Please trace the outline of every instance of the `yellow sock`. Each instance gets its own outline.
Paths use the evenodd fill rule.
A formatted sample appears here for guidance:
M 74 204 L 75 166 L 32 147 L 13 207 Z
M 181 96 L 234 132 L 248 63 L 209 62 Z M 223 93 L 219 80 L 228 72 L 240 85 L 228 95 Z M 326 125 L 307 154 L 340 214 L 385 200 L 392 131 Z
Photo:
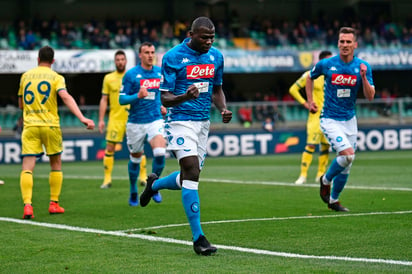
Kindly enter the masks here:
M 50 195 L 50 200 L 58 202 L 61 191 L 63 180 L 63 175 L 62 171 L 51 171 L 49 174 Z
M 146 162 L 147 164 L 146 156 L 144 155 L 142 155 L 141 160 L 140 166 L 139 181 L 144 182 L 146 182 L 147 178 L 147 173 Z
M 317 177 L 319 177 L 324 174 L 325 174 L 326 170 L 329 160 L 329 147 L 331 146 L 327 145 L 321 144 L 320 151 L 320 153 L 318 161 L 318 168 Z
M 104 180 L 103 182 L 104 184 L 111 183 L 112 179 L 112 172 L 114 164 L 114 152 L 108 152 L 106 149 L 104 159 L 103 158 L 104 171 Z
M 305 150 L 302 154 L 301 163 L 301 171 L 300 176 L 307 177 L 308 170 L 311 164 L 313 157 L 313 153 L 315 150 L 315 149 L 309 146 L 307 146 L 306 145 Z
M 32 202 L 33 179 L 32 171 L 28 170 L 23 170 L 20 175 L 20 186 L 23 200 L 24 204 L 31 204 Z

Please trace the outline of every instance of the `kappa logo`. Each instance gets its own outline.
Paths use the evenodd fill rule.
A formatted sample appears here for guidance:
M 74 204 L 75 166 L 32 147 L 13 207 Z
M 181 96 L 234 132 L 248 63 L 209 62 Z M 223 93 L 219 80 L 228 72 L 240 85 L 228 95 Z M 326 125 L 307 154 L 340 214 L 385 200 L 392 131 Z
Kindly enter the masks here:
M 329 69 L 332 71 L 337 71 L 337 68 L 333 66 Z
M 181 62 L 182 64 L 190 62 L 191 61 L 187 58 L 183 58 Z

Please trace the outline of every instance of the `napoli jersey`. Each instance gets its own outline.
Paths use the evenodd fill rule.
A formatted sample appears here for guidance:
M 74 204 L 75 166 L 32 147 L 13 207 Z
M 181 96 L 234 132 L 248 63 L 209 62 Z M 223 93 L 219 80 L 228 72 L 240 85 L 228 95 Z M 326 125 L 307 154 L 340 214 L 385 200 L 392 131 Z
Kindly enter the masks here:
M 189 85 L 195 84 L 199 90 L 199 98 L 186 101 L 176 106 L 168 108 L 167 121 L 202 121 L 210 119 L 210 110 L 212 101 L 213 85 L 222 85 L 223 69 L 224 65 L 223 56 L 220 51 L 213 47 L 206 53 L 200 53 L 188 47 L 186 43 L 191 40 L 187 37 L 182 43 L 174 47 L 165 54 L 162 61 L 162 80 L 160 84 L 160 90 L 170 92 L 175 95 L 185 94 Z
M 325 75 L 324 86 L 324 105 L 321 113 L 321 117 L 342 121 L 349 120 L 355 116 L 355 105 L 358 91 L 362 84 L 362 80 L 360 74 L 360 64 L 364 63 L 367 67 L 366 77 L 371 85 L 373 86 L 372 71 L 368 63 L 356 57 L 349 63 L 344 63 L 338 55 L 330 58 L 320 60 L 311 71 L 310 74 L 311 79 L 315 79 L 321 75 Z
M 131 95 L 137 94 L 141 87 L 146 87 L 149 95 L 130 104 L 130 109 L 128 119 L 128 123 L 138 123 L 136 124 L 150 123 L 156 120 L 163 119 L 160 109 L 161 107 L 161 101 L 159 88 L 161 75 L 159 66 L 153 66 L 152 70 L 146 70 L 139 65 L 129 70 L 128 70 L 123 78 L 122 87 L 120 94 Z

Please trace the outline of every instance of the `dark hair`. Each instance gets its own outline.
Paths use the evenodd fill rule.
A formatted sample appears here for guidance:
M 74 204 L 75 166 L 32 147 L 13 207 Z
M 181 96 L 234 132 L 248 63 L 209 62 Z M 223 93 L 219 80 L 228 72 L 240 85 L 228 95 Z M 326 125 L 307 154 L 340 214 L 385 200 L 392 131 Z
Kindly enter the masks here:
M 149 47 L 154 46 L 151 42 L 148 42 L 146 41 L 142 43 L 139 48 L 139 53 L 141 53 L 141 51 L 142 47 L 147 46 Z
M 325 50 L 320 52 L 318 57 L 320 61 L 322 59 L 323 59 L 328 56 L 332 55 L 331 51 Z
M 115 52 L 115 58 L 117 55 L 121 55 L 126 56 L 125 52 L 123 50 L 119 50 Z
M 38 57 L 40 62 L 46 62 L 51 64 L 53 63 L 54 55 L 54 49 L 49 46 L 45 46 L 41 48 L 40 48 L 38 53 Z
M 194 32 L 200 28 L 215 29 L 215 27 L 212 21 L 207 17 L 197 17 L 193 22 L 191 26 L 191 31 Z
M 356 30 L 354 28 L 348 27 L 341 27 L 339 31 L 339 34 L 343 33 L 344 34 L 353 34 L 354 38 L 355 42 L 357 37 L 356 33 Z

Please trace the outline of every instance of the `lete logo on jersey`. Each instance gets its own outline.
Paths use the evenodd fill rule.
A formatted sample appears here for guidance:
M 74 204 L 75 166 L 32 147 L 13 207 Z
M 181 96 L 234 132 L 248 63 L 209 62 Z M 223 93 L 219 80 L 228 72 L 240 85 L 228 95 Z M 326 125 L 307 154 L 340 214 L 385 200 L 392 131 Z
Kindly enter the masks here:
M 332 74 L 332 84 L 335 85 L 354 86 L 356 85 L 357 81 L 357 76 L 355 75 L 337 74 Z
M 215 72 L 214 64 L 204 64 L 200 65 L 191 65 L 186 67 L 187 73 L 187 79 L 191 79 L 208 78 L 213 78 L 214 76 L 214 70 Z
M 145 88 L 148 89 L 158 89 L 160 86 L 160 79 L 156 79 L 157 78 L 153 79 L 141 79 L 140 82 L 140 86 Z

